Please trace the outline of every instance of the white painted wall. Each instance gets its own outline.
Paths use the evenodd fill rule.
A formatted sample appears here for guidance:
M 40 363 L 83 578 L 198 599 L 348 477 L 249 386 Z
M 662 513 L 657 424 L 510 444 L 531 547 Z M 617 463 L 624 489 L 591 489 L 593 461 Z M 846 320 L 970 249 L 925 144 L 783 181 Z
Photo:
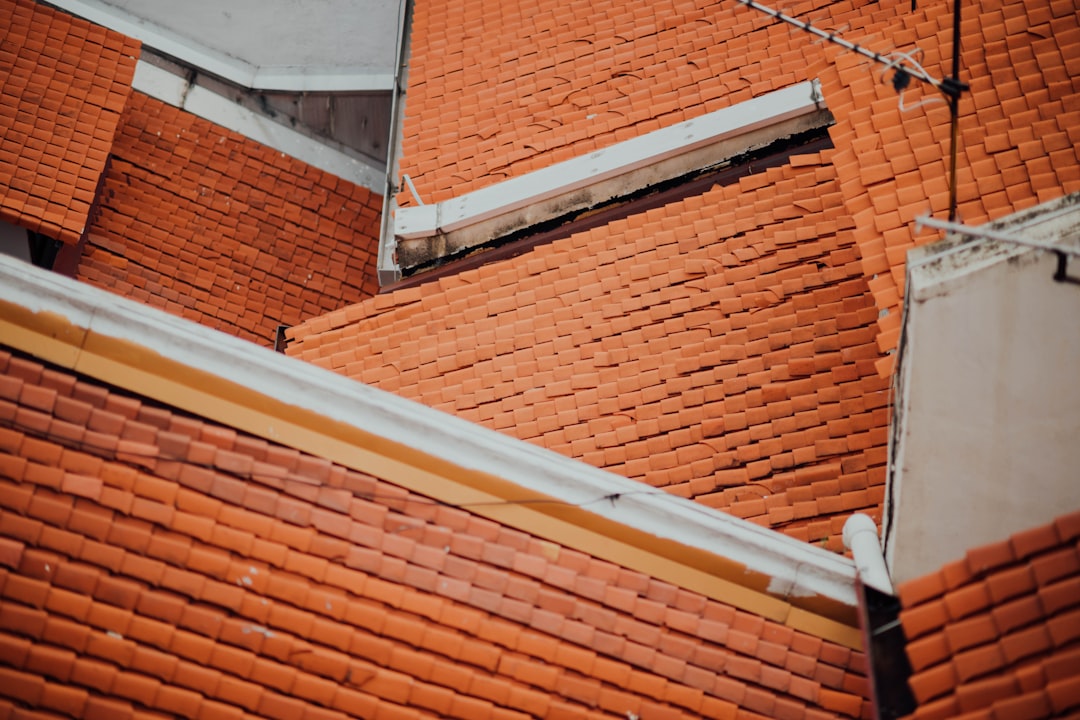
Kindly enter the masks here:
M 893 514 L 886 528 L 886 553 L 895 583 L 928 573 L 961 556 L 970 548 L 994 542 L 1080 507 L 1080 285 L 1053 281 L 1057 260 L 1053 253 L 993 241 L 967 240 L 962 246 L 950 241 L 910 253 L 905 336 L 899 364 L 889 512 Z M 1080 197 L 1026 214 L 1002 230 L 1026 239 L 1076 244 L 1080 236 Z M 1073 257 L 1069 273 L 1080 277 L 1080 257 Z

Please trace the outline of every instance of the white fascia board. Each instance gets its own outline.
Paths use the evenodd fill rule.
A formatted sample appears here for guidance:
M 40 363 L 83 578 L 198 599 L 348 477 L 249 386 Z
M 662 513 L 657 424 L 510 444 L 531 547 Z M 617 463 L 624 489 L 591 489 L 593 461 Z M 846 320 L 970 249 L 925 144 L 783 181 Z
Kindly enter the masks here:
M 504 479 L 528 491 L 576 505 L 610 521 L 736 562 L 771 578 L 769 592 L 786 597 L 824 597 L 855 606 L 854 565 L 849 559 L 705 506 L 591 466 L 295 359 L 85 284 L 0 256 L 0 299 L 32 312 L 57 314 L 93 334 L 125 341 L 195 370 L 218 377 L 245 389 L 308 411 L 425 455 L 437 457 L 456 467 Z M 263 434 L 275 440 L 272 427 Z
M 397 237 L 407 240 L 430 237 L 440 233 L 447 233 L 525 208 L 735 137 L 748 134 L 756 130 L 823 110 L 824 106 L 817 80 L 804 82 L 686 121 L 621 142 L 607 148 L 492 185 L 434 205 L 399 208 L 396 212 L 394 230 Z
M 366 68 L 319 67 L 309 66 L 261 66 L 256 69 L 251 87 L 256 89 L 289 92 L 387 92 L 393 89 L 394 77 L 393 73 L 381 72 Z
M 374 72 L 366 68 L 325 68 L 280 66 L 270 67 L 254 65 L 237 57 L 218 52 L 190 38 L 133 15 L 100 0 L 52 0 L 52 4 L 72 14 L 136 39 L 159 52 L 176 58 L 188 65 L 253 90 L 306 92 L 389 91 L 393 89 L 393 73 Z
M 258 114 L 202 86 L 189 84 L 185 79 L 144 61 L 138 61 L 132 85 L 134 89 L 222 126 L 336 176 L 382 194 L 384 180 L 383 169 L 354 158 L 290 128 Z

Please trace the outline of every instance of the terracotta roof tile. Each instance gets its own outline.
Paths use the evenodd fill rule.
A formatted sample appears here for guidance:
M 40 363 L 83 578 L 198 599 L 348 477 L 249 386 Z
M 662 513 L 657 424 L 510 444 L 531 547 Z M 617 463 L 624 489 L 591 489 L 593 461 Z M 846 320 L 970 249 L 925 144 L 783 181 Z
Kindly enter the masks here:
M 483 51 L 450 30 L 464 7 L 432 1 L 415 12 L 402 163 L 426 203 L 449 198 L 802 78 L 777 72 L 778 56 L 819 78 L 836 123 L 829 132 L 837 149 L 794 156 L 787 166 L 747 176 L 737 184 L 621 220 L 479 270 L 385 295 L 294 330 L 294 355 L 591 463 L 839 550 L 835 527 L 848 511 L 881 507 L 888 408 L 888 390 L 868 377 L 891 374 L 899 335 L 905 252 L 932 237 L 915 235 L 910 225 L 920 213 L 945 210 L 948 111 L 930 92 L 910 87 L 905 103 L 926 103 L 911 111 L 853 54 L 831 52 L 742 9 L 680 8 L 663 32 L 641 34 L 603 22 L 607 9 L 595 5 L 572 15 L 591 19 L 573 31 L 556 32 L 566 8 L 507 7 L 497 16 L 478 13 L 473 30 L 487 39 Z M 1076 14 L 1064 13 L 1038 42 L 1039 63 L 1025 34 L 1042 10 L 1016 2 L 971 24 L 963 46 L 974 89 L 962 105 L 961 216 L 985 221 L 1073 188 L 1079 157 L 1064 139 L 1072 126 L 1044 94 L 1069 98 L 1064 46 L 1076 32 Z M 839 24 L 869 47 L 884 38 L 925 45 L 949 26 L 944 4 L 930 3 L 911 13 L 835 4 L 814 23 Z M 668 77 L 678 77 L 682 113 L 662 109 Z M 839 484 L 799 497 L 818 471 Z M 435 115 L 455 118 L 455 133 L 437 133 Z M 751 64 L 735 46 L 769 52 Z M 1051 161 L 1034 146 L 1042 138 L 1057 150 Z M 936 45 L 922 61 L 930 68 L 939 61 Z M 1006 79 L 1014 73 L 1022 79 L 1013 93 Z M 862 407 L 836 400 L 876 400 Z
M 960 219 L 975 225 L 1076 190 L 1075 173 L 1080 158 L 1074 148 L 1046 157 L 1067 127 L 1049 96 L 1075 98 L 1075 87 L 1063 86 L 1057 78 L 1067 73 L 1066 41 L 1056 40 L 1048 30 L 1039 35 L 1040 62 L 1033 62 L 1029 32 L 1044 9 L 1016 1 L 995 12 L 983 12 L 962 38 L 963 62 L 972 91 L 961 101 Z M 839 149 L 837 162 L 858 174 L 859 182 L 843 182 L 844 202 L 857 218 L 856 236 L 867 275 L 883 272 L 880 240 L 884 236 L 891 272 L 873 289 L 879 309 L 894 314 L 899 308 L 904 252 L 914 244 L 935 239 L 927 232 L 917 237 L 908 227 L 913 218 L 928 210 L 943 213 L 948 189 L 943 152 L 947 150 L 948 114 L 943 103 L 925 106 L 924 115 L 902 111 L 890 89 L 869 87 L 870 112 L 836 112 L 831 91 L 865 81 L 870 75 L 857 62 L 837 61 L 839 86 L 828 72 L 822 75 L 824 93 L 838 120 L 831 133 Z M 925 49 L 924 66 L 937 67 L 939 49 L 929 38 L 942 29 L 944 4 L 927 4 L 914 13 L 905 13 L 891 20 L 890 37 L 901 31 L 911 34 L 911 44 Z M 861 151 L 856 142 L 884 138 L 886 157 Z M 1075 33 L 1078 21 L 1074 13 L 1059 17 L 1056 32 Z M 882 324 L 881 349 L 893 349 L 897 340 Z M 873 209 L 873 224 L 858 221 L 857 209 Z M 889 219 L 899 197 L 900 225 Z M 921 167 L 920 178 L 912 185 L 907 172 Z M 892 171 L 881 173 L 882 162 L 887 161 Z M 865 32 L 881 28 L 870 23 Z M 931 99 L 931 93 L 921 92 L 923 98 Z M 1040 130 L 1036 139 L 1033 129 L 1037 124 Z
M 140 43 L 108 30 L 91 37 L 90 23 L 41 4 L 24 0 L 5 0 L 0 4 L 4 49 L 0 54 L 0 72 L 6 80 L 0 105 L 0 189 L 0 219 L 72 244 L 78 242 L 86 229 L 99 180 L 105 169 L 107 154 L 129 91 Z M 104 152 L 92 152 L 91 147 L 104 148 Z
M 266 345 L 274 344 L 278 324 L 291 325 L 370 296 L 376 291 L 374 268 L 380 197 L 202 119 L 135 91 L 119 120 L 109 168 L 104 179 L 100 212 L 95 218 L 77 271 L 79 278 L 182 316 Z
M 292 330 L 291 354 L 619 473 L 839 550 L 839 521 L 853 511 L 878 508 L 884 493 L 868 491 L 882 484 L 888 397 L 870 362 L 881 356 L 874 343 L 876 313 L 857 264 L 846 223 L 837 212 L 829 235 L 805 240 L 791 261 L 778 258 L 802 224 L 801 212 L 789 219 L 779 198 L 837 192 L 835 173 L 819 160 L 778 168 L 530 251 L 525 255 L 370 301 Z M 701 214 L 707 206 L 721 219 L 759 201 L 766 209 L 749 229 L 737 231 Z M 379 352 L 354 355 L 350 348 L 379 347 Z M 467 303 L 454 302 L 458 289 L 467 288 Z M 466 363 L 439 364 L 467 354 Z M 361 319 L 379 314 L 378 326 Z M 409 339 L 385 344 L 384 337 Z M 648 228 L 648 239 L 634 228 Z
M 726 716 L 780 707 L 803 716 L 860 716 L 864 666 L 849 651 L 692 593 L 452 508 L 441 507 L 386 483 L 112 391 L 89 393 L 92 382 L 49 369 L 56 392 L 49 413 L 84 402 L 83 418 L 106 406 L 131 419 L 111 425 L 114 434 L 137 422 L 145 453 L 126 461 L 121 441 L 94 445 L 50 434 L 39 403 L 19 406 L 3 420 L 1 454 L 67 476 L 60 463 L 69 452 L 98 458 L 99 497 L 60 495 L 45 475 L 0 479 L 0 558 L 4 574 L 0 602 L 0 670 L 23 682 L 16 688 L 0 682 L 0 702 L 22 702 L 36 710 L 96 703 L 94 712 L 192 712 L 201 716 L 336 717 L 416 716 L 425 711 L 465 719 L 539 714 L 590 717 L 636 709 L 661 717 Z M 23 388 L 44 388 L 42 367 L 4 352 L 0 364 L 24 377 Z M 198 438 L 215 438 L 228 448 L 203 455 Z M 265 476 L 258 471 L 271 456 L 284 462 Z M 64 694 L 49 689 L 60 679 L 72 690 Z
M 1052 703 L 1055 714 L 1080 708 L 1080 698 L 1064 688 L 1075 686 L 1079 666 L 1074 662 L 1080 640 L 1080 596 L 1075 593 L 1080 567 L 1062 564 L 1058 573 L 1035 575 L 1034 564 L 1061 553 L 1076 558 L 1072 540 L 1062 540 L 1059 528 L 1075 524 L 1076 512 L 1047 525 L 1019 533 L 1008 540 L 968 552 L 965 565 L 973 571 L 956 577 L 955 586 L 944 598 L 958 598 L 949 607 L 949 617 L 941 616 L 939 602 L 920 590 L 928 581 L 920 578 L 899 586 L 903 609 L 900 616 L 908 642 L 907 650 L 914 672 L 910 683 L 920 707 L 911 717 L 935 717 L 977 712 L 991 713 L 993 717 L 1049 717 Z M 1063 683 L 1056 687 L 1051 692 L 1051 681 Z M 936 617 L 937 622 L 926 622 L 923 618 Z

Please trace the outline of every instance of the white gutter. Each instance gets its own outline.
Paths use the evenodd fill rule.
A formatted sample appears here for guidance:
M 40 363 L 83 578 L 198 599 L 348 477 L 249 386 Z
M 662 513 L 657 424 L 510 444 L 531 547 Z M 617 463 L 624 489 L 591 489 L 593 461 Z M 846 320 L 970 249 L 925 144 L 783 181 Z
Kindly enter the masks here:
M 794 134 L 829 123 L 817 80 L 804 82 L 631 139 L 586 155 L 552 165 L 439 203 L 397 208 L 393 229 L 398 244 L 442 236 L 447 253 L 478 245 L 513 231 L 655 185 L 712 166 Z
M 331 174 L 381 194 L 384 190 L 381 169 L 250 110 L 232 100 L 140 59 L 137 65 L 131 87 L 150 96 L 222 126 Z
M 705 506 L 588 465 L 366 385 L 315 366 L 76 281 L 0 255 L 0 300 L 37 314 L 60 316 L 83 332 L 81 344 L 91 335 L 117 339 L 264 397 L 318 414 L 330 424 L 342 423 L 389 442 L 441 460 L 456 467 L 509 481 L 524 490 L 523 496 L 544 496 L 587 509 L 591 514 L 650 536 L 733 561 L 770 578 L 769 593 L 788 598 L 822 596 L 852 607 L 856 605 L 853 562 L 841 556 Z M 259 432 L 270 440 L 280 439 L 272 425 Z M 78 348 L 72 369 L 79 371 Z

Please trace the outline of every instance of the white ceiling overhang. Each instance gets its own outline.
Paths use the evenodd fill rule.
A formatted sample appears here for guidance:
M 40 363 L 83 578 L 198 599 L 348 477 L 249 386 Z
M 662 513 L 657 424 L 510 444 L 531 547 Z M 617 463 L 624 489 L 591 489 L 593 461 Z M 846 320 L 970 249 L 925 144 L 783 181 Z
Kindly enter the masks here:
M 195 67 L 250 89 L 305 92 L 364 91 L 390 91 L 393 86 L 400 3 L 375 0 L 230 0 L 226 3 L 213 0 L 188 0 L 182 3 L 136 0 L 52 0 L 55 5 L 67 11 L 140 40 L 145 45 Z

